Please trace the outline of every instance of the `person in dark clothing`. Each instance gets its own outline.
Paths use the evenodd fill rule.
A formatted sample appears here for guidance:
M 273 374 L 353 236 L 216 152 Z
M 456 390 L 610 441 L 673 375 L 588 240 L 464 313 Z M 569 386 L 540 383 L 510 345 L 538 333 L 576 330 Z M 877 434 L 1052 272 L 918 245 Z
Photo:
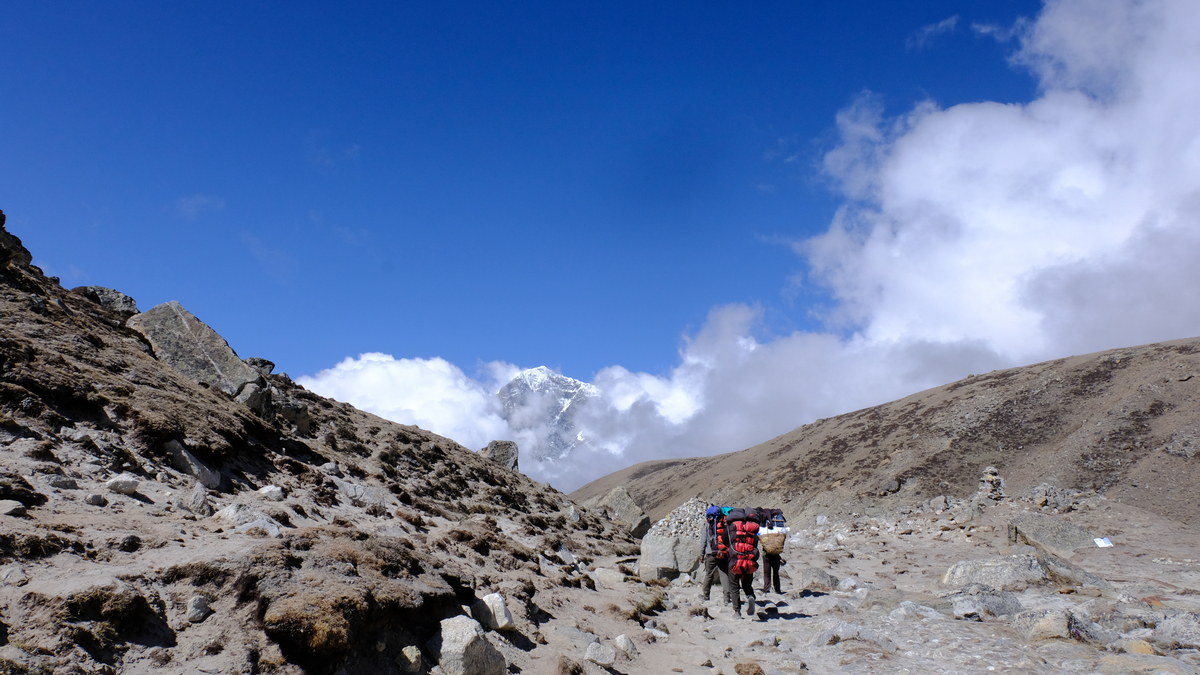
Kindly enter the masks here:
M 770 592 L 773 583 L 775 594 L 781 594 L 781 588 L 779 572 L 780 568 L 784 562 L 782 558 L 783 547 L 786 540 L 785 521 L 781 509 L 763 509 L 766 514 L 764 521 L 764 529 L 760 534 L 760 543 L 763 553 L 762 557 L 764 578 L 762 590 L 764 594 Z
M 719 507 L 711 507 L 706 514 L 706 520 L 701 536 L 703 543 L 704 569 L 704 578 L 702 584 L 702 597 L 706 601 L 710 598 L 711 588 L 718 578 L 722 589 L 722 598 L 725 604 L 729 604 L 730 582 L 728 567 L 728 554 L 723 544 L 718 544 L 725 538 L 724 527 L 724 517 Z

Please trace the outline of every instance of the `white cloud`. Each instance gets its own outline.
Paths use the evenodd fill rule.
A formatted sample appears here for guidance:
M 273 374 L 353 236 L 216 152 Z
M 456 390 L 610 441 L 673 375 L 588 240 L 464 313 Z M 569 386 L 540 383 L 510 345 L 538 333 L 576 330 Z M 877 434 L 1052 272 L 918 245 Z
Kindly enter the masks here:
M 1010 32 L 1021 42 L 1012 60 L 1039 76 L 1040 94 L 1029 104 L 970 103 L 944 109 L 929 101 L 894 119 L 885 118 L 875 98 L 866 92 L 836 116 L 841 142 L 825 156 L 824 170 L 846 201 L 826 233 L 795 245 L 811 268 L 807 284 L 824 284 L 834 299 L 823 332 L 762 335 L 761 310 L 740 305 L 716 308 L 698 334 L 685 337 L 678 366 L 662 377 L 610 366 L 593 379 L 603 398 L 576 419 L 594 443 L 560 464 L 521 466 L 529 475 L 568 490 L 625 465 L 654 458 L 696 456 L 739 450 L 815 419 L 893 399 L 976 372 L 1108 348 L 1200 335 L 1200 221 L 1200 40 L 1200 5 L 1188 0 L 1134 0 L 1097 3 L 1081 0 L 1055 0 L 1034 21 L 1018 23 Z M 502 363 L 481 384 L 440 359 L 403 361 L 365 356 L 318 375 L 311 387 L 400 421 L 414 421 L 474 447 L 505 433 L 491 396 L 516 368 Z M 354 399 L 359 389 L 374 391 L 373 397 Z
M 959 16 L 955 15 L 938 22 L 924 26 L 911 34 L 906 39 L 906 47 L 910 49 L 924 49 L 929 47 L 935 37 L 952 31 L 956 28 Z

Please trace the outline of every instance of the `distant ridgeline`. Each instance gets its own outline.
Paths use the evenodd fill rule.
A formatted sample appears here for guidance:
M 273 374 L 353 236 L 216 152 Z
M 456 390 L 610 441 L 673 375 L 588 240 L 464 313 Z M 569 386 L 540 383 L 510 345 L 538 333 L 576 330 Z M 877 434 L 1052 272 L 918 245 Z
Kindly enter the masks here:
M 587 441 L 576 425 L 576 416 L 591 400 L 599 396 L 598 390 L 592 385 L 561 375 L 543 366 L 522 371 L 496 393 L 502 403 L 505 419 L 513 430 L 531 432 L 536 439 L 534 446 L 528 449 L 529 454 L 541 461 L 553 461 L 562 458 Z M 522 443 L 522 453 L 527 451 Z

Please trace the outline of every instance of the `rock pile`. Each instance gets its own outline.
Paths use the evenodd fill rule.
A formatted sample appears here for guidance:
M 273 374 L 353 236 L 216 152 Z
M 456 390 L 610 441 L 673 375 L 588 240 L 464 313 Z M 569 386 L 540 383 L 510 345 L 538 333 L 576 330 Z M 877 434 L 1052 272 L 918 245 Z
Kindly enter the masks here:
M 697 498 L 694 498 L 672 511 L 665 517 L 657 522 L 650 528 L 648 535 L 668 537 L 686 537 L 699 538 L 699 533 L 705 522 L 705 511 L 710 505 L 706 502 Z

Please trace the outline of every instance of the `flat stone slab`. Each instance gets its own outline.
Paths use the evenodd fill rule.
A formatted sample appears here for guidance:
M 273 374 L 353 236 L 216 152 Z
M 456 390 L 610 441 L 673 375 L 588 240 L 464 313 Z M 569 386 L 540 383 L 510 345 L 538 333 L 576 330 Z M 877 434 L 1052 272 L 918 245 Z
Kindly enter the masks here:
M 1017 516 L 1009 524 L 1009 543 L 1027 544 L 1062 558 L 1069 558 L 1075 549 L 1083 547 L 1096 547 L 1094 534 L 1060 517 L 1029 512 Z
M 126 324 L 150 340 L 158 359 L 198 383 L 219 389 L 232 396 L 237 394 L 243 386 L 260 378 L 259 372 L 242 361 L 222 337 L 175 301 L 169 301 L 130 318 Z

